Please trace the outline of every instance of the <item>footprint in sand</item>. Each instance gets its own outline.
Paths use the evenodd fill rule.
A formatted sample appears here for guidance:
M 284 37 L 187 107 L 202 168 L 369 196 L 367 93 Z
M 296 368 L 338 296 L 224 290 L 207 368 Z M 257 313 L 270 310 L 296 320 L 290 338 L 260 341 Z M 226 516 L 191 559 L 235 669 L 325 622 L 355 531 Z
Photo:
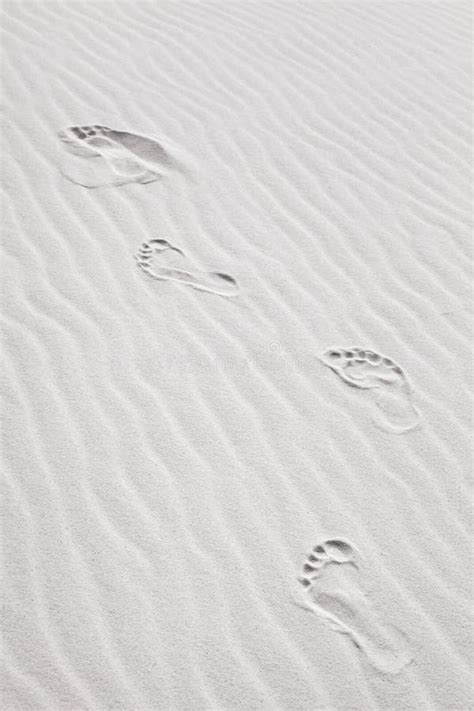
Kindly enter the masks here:
M 399 434 L 414 429 L 420 422 L 420 415 L 413 403 L 413 398 L 410 384 L 402 368 L 390 359 L 370 350 L 354 347 L 348 349 L 334 348 L 327 350 L 320 356 L 320 360 L 348 384 L 361 389 L 377 389 L 377 395 L 376 404 L 381 411 L 380 416 L 375 420 L 375 424 L 390 432 Z
M 403 634 L 390 626 L 372 606 L 363 590 L 360 577 L 361 557 L 353 545 L 344 539 L 328 539 L 313 547 L 303 563 L 298 580 L 300 585 L 293 601 L 299 606 L 317 615 L 330 625 L 334 630 L 348 636 L 358 649 L 363 652 L 371 664 L 382 672 L 397 673 L 413 660 Z
M 222 296 L 231 297 L 238 294 L 239 288 L 235 279 L 228 274 L 216 272 L 189 271 L 179 267 L 185 266 L 187 260 L 183 251 L 162 239 L 155 239 L 143 243 L 135 256 L 138 266 L 151 277 L 158 280 L 180 282 L 199 290 L 213 293 Z M 177 266 L 172 263 L 177 261 Z
M 148 183 L 160 179 L 166 171 L 185 167 L 173 157 L 156 141 L 141 135 L 112 129 L 106 126 L 94 125 L 95 126 L 69 127 L 59 132 L 58 136 L 69 153 L 76 157 L 67 159 L 60 172 L 69 180 L 84 187 L 91 188 L 114 185 L 118 186 L 133 182 Z

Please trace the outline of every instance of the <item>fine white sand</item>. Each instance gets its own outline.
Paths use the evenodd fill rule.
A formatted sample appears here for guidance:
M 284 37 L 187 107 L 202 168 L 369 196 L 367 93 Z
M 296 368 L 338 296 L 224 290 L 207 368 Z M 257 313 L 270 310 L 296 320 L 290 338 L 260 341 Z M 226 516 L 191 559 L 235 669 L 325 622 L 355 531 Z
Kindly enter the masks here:
M 299 1 L 140 2 L 17 0 L 3 3 L 4 114 L 2 307 L 5 362 L 3 368 L 4 571 L 2 700 L 5 711 L 315 710 L 466 711 L 472 707 L 469 610 L 472 587 L 470 524 L 470 175 L 470 2 Z

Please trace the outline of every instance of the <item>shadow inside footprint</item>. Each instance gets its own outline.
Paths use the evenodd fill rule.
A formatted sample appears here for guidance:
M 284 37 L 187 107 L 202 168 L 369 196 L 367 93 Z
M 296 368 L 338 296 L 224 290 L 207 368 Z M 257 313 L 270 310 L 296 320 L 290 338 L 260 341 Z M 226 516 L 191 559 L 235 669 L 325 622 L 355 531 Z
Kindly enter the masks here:
M 135 257 L 138 266 L 152 278 L 158 280 L 179 282 L 201 291 L 206 291 L 218 295 L 228 297 L 236 296 L 239 292 L 239 288 L 235 279 L 229 274 L 214 271 L 206 272 L 193 269 L 184 269 L 188 261 L 183 251 L 162 239 L 156 239 L 143 243 Z M 166 266 L 165 259 L 169 265 L 171 258 L 173 266 Z
M 420 415 L 413 402 L 413 396 L 410 384 L 403 369 L 394 361 L 371 350 L 354 347 L 346 349 L 338 348 L 330 348 L 318 358 L 345 382 L 353 387 L 365 390 L 375 390 L 377 394 L 376 404 L 380 411 L 380 416 L 374 420 L 377 425 L 389 432 L 398 434 L 410 431 L 420 424 Z
M 159 143 L 152 139 L 132 133 L 116 131 L 104 125 L 75 126 L 64 129 L 57 134 L 70 156 L 64 162 L 60 172 L 69 180 L 86 188 L 95 188 L 105 186 L 118 186 L 130 183 L 148 183 L 158 180 L 169 170 L 185 167 Z
M 294 602 L 300 607 L 317 615 L 338 632 L 347 635 L 356 647 L 363 652 L 370 663 L 380 671 L 394 674 L 400 672 L 412 659 L 404 635 L 385 621 L 379 612 L 373 608 L 362 588 L 361 574 L 358 563 L 359 554 L 351 543 L 342 539 L 328 539 L 312 549 L 304 561 L 298 580 L 301 586 L 295 595 Z M 317 547 L 321 552 L 316 552 Z

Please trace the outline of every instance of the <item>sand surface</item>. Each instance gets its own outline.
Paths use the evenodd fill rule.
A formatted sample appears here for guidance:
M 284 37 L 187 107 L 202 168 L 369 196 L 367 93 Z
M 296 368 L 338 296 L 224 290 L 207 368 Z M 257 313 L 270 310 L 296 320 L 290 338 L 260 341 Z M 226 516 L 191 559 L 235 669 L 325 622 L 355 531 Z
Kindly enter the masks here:
M 471 708 L 471 383 L 470 32 L 470 2 L 263 2 L 127 2 L 28 1 L 3 3 L 2 327 L 4 340 L 3 391 L 3 708 L 7 711 L 281 710 L 286 711 L 466 711 Z

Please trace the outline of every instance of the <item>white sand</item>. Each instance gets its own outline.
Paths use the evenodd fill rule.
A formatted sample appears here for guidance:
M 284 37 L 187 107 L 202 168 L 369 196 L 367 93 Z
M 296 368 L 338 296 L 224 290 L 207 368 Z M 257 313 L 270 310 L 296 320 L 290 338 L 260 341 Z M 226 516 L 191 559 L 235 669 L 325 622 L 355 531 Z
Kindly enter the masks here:
M 459 710 L 472 709 L 469 612 L 472 583 L 470 527 L 470 229 L 469 180 L 470 2 L 243 2 L 56 2 L 27 0 L 3 3 L 4 106 L 3 199 L 4 466 L 6 495 L 4 509 L 3 708 L 7 711 L 149 710 Z M 354 346 L 384 355 L 402 368 L 421 421 L 399 435 L 382 423 L 410 422 L 405 389 L 392 365 L 384 383 L 377 363 L 367 376 L 367 354 L 343 373 L 363 386 L 374 377 L 378 390 L 353 387 L 318 358 L 328 349 Z M 167 153 L 162 173 L 143 142 L 142 158 L 103 135 L 95 138 L 96 157 L 71 155 L 56 134 L 63 128 L 93 124 L 157 139 Z M 152 250 L 146 245 L 158 238 L 181 250 Z M 152 270 L 170 270 L 180 283 L 151 277 Z M 312 546 L 332 541 L 308 560 Z M 209 272 L 227 273 L 234 283 Z M 206 290 L 192 288 L 204 278 Z

